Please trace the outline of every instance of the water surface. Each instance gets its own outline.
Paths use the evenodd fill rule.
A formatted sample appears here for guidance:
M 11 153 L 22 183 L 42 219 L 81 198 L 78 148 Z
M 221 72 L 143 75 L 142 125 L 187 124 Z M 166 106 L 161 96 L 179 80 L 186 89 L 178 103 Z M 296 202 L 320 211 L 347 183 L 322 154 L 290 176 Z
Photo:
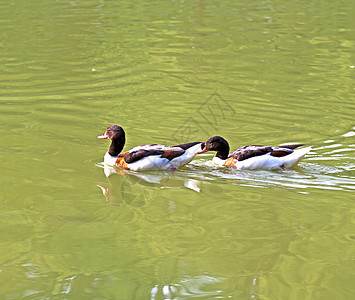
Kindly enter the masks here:
M 157 1 L 153 2 L 105 1 L 6 1 L 1 1 L 0 108 L 2 126 L 0 130 L 2 173 L 0 224 L 0 296 L 5 299 L 214 299 L 349 299 L 354 293 L 354 227 L 352 222 L 354 182 L 354 28 L 353 24 L 354 6 L 350 1 L 317 2 L 299 1 L 288 3 L 281 1 Z M 313 145 L 313 149 L 295 170 L 241 171 L 211 165 L 212 154 L 199 155 L 189 166 L 175 172 L 133 172 L 118 170 L 106 178 L 102 161 L 109 142 L 95 139 L 111 124 L 121 125 L 127 133 L 126 149 L 145 143 L 174 144 L 193 141 L 203 141 L 213 135 L 221 135 L 229 141 L 232 150 L 247 144 L 277 145 L 284 143 L 302 143 Z

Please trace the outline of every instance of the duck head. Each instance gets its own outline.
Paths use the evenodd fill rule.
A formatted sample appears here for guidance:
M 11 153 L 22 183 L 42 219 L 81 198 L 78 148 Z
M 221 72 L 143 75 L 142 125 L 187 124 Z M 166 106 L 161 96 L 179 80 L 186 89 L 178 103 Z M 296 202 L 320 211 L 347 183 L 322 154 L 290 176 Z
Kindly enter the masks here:
M 108 127 L 107 128 L 106 132 L 102 135 L 97 137 L 99 139 L 111 139 L 116 138 L 123 135 L 124 136 L 125 136 L 125 132 L 124 132 L 123 128 L 117 125 L 112 125 Z
M 117 156 L 122 150 L 124 146 L 125 142 L 125 133 L 122 127 L 121 127 L 117 125 L 112 125 L 108 127 L 107 128 L 106 132 L 102 135 L 97 137 L 99 139 L 109 139 L 112 141 L 109 149 L 108 152 L 111 156 Z
M 227 159 L 229 152 L 230 147 L 228 143 L 223 137 L 219 136 L 214 136 L 210 138 L 205 141 L 203 150 L 198 153 L 203 153 L 209 151 L 216 151 L 216 157 L 218 157 L 223 160 Z

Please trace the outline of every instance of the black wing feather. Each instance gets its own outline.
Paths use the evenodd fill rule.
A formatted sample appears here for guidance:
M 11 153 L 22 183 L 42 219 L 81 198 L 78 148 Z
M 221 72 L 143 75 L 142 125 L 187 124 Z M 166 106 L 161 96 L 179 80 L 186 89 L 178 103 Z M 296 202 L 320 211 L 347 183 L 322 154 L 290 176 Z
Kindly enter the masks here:
M 189 148 L 198 144 L 201 144 L 201 142 L 190 142 L 192 143 L 187 143 L 174 146 L 172 147 L 179 147 L 185 150 L 189 149 Z
M 241 161 L 254 157 L 264 155 L 268 153 L 273 156 L 278 157 L 280 157 L 288 155 L 294 152 L 293 149 L 298 148 L 296 147 L 304 146 L 304 144 L 296 144 L 294 145 L 285 145 L 277 147 L 265 146 L 252 145 L 244 146 L 238 149 L 229 156 L 230 157 L 232 156 L 235 160 Z
M 234 152 L 232 153 L 230 157 L 233 156 L 235 160 L 242 161 L 252 157 L 263 155 L 272 151 L 273 148 L 270 146 L 263 146 L 251 145 L 247 145 L 249 146 L 244 146 L 238 149 Z
M 137 161 L 145 157 L 152 155 L 160 155 L 164 153 L 164 151 L 162 150 L 153 149 L 149 150 L 144 149 L 140 150 L 139 150 L 131 152 L 126 155 L 124 159 L 127 164 L 136 162 Z
M 292 150 L 298 147 L 306 145 L 304 144 L 295 144 L 293 145 L 283 145 L 278 147 L 281 148 L 285 148 L 292 149 Z

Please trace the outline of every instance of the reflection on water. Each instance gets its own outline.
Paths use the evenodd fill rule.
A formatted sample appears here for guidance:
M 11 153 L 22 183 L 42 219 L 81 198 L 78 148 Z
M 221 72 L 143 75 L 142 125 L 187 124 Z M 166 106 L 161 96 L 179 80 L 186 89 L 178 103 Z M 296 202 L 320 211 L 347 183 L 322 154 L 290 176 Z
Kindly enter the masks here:
M 161 285 L 155 285 L 151 290 L 151 300 L 160 299 L 175 299 L 176 296 L 183 297 L 215 297 L 219 295 L 222 291 L 211 291 L 211 288 L 209 286 L 219 283 L 223 282 L 223 278 L 214 278 L 210 276 L 202 275 L 197 276 L 184 278 L 180 283 L 159 286 Z
M 108 203 L 112 205 L 118 205 L 123 201 L 128 204 L 133 205 L 133 202 L 136 206 L 138 202 L 143 203 L 155 197 L 156 188 L 176 189 L 187 188 L 200 193 L 201 182 L 198 180 L 174 174 L 176 171 L 167 171 L 161 170 L 157 171 L 139 172 L 121 169 L 117 167 L 112 167 L 102 163 L 97 165 L 98 166 L 103 168 L 108 181 L 108 185 L 98 185 L 101 189 Z

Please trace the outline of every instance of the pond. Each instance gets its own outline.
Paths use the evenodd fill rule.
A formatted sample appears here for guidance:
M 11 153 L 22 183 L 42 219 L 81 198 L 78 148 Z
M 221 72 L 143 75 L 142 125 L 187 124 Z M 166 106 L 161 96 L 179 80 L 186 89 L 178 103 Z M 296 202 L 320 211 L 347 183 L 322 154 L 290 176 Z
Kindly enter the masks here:
M 202 1 L 135 1 L 75 0 L 45 1 L 5 0 L 1 2 L 0 76 L 1 152 L 0 299 L 350 299 L 354 292 L 354 155 L 355 149 L 354 102 L 354 4 L 350 1 Z M 96 139 L 111 124 L 121 125 L 126 131 L 126 150 L 138 145 L 153 143 L 171 145 L 204 140 L 218 134 L 229 141 L 232 151 L 243 145 L 278 145 L 288 143 L 303 143 L 314 147 L 296 168 L 275 170 L 239 170 L 217 167 L 211 163 L 213 153 L 208 152 L 197 156 L 190 164 L 176 171 L 160 171 L 138 172 L 118 170 L 111 174 L 102 161 L 110 142 Z

